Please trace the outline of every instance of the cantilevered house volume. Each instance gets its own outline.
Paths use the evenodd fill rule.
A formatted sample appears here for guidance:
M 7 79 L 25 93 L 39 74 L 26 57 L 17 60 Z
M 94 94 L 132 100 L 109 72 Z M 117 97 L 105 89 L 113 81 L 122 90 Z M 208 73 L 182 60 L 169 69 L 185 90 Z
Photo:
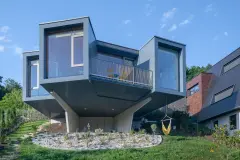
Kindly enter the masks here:
M 89 123 L 92 129 L 101 128 L 106 131 L 117 130 L 115 131 L 127 132 L 131 129 L 133 117 L 141 117 L 147 113 L 174 101 L 178 100 L 186 95 L 185 88 L 186 84 L 185 79 L 186 62 L 185 61 L 185 45 L 155 36 L 146 43 L 143 47 L 138 50 L 97 40 L 89 17 L 84 17 L 73 19 L 39 24 L 40 32 L 40 51 L 23 52 L 23 100 L 30 105 L 45 115 L 52 119 L 66 123 L 67 132 L 81 131 Z

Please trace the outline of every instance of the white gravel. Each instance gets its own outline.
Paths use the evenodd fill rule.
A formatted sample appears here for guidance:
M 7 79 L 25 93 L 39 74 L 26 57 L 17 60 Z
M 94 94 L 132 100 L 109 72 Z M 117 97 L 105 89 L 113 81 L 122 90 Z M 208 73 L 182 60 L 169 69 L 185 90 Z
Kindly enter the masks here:
M 80 133 L 73 133 L 69 134 L 59 133 L 40 133 L 38 134 L 32 139 L 33 143 L 44 147 L 56 149 L 79 150 L 88 150 L 109 149 L 132 148 L 141 148 L 150 147 L 158 145 L 162 142 L 162 137 L 159 135 L 155 135 L 155 136 L 147 134 L 140 134 L 118 133 L 102 133 L 101 135 L 97 135 L 96 133 L 91 132 L 89 136 L 87 136 L 87 132 L 82 132 Z

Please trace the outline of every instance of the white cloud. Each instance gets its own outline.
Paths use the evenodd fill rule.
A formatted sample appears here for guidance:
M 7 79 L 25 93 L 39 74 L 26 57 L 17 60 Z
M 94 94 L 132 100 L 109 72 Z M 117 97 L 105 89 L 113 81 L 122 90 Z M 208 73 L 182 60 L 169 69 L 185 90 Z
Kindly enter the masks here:
M 10 42 L 12 41 L 5 36 L 0 36 L 0 41 L 6 42 Z
M 228 32 L 224 32 L 224 35 L 227 36 L 228 36 Z
M 23 52 L 23 49 L 19 47 L 15 47 L 15 52 L 16 54 L 20 54 L 20 56 Z
M 177 29 L 177 25 L 175 24 L 173 24 L 169 29 L 168 31 L 171 32 Z
M 4 46 L 0 45 L 0 52 L 4 52 L 5 48 Z
M 166 24 L 160 24 L 160 28 L 162 29 L 166 27 Z
M 169 19 L 173 18 L 177 10 L 176 8 L 172 8 L 172 9 L 168 11 L 163 13 L 162 17 L 162 21 L 167 21 Z
M 6 26 L 2 26 L 1 28 L 0 26 L 0 32 L 7 33 L 10 28 L 11 27 Z
M 156 10 L 156 6 L 153 5 L 149 3 L 147 4 L 145 4 L 145 16 L 151 16 L 154 11 Z
M 127 19 L 128 20 L 123 20 L 123 24 L 127 25 L 127 24 L 131 23 L 131 20 Z
M 218 11 L 217 10 L 214 6 L 213 4 L 210 4 L 206 6 L 204 10 L 205 13 L 208 13 L 213 12 L 213 15 L 216 17 L 218 15 Z
M 206 6 L 204 12 L 209 13 L 207 12 L 212 12 L 213 10 L 213 4 L 210 4 Z
M 187 25 L 187 24 L 191 23 L 191 22 L 194 17 L 194 15 L 189 16 L 187 19 L 186 19 L 179 23 L 179 26 Z

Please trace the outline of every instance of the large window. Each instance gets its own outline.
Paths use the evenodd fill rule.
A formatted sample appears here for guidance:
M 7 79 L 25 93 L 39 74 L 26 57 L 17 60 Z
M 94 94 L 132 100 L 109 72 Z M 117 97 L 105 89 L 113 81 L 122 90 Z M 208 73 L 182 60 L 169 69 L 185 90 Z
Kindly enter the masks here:
M 237 118 L 236 114 L 234 115 L 233 115 L 229 117 L 230 125 L 230 130 L 238 129 L 237 128 Z
M 37 60 L 33 60 L 35 61 L 30 61 L 30 69 L 31 73 L 29 74 L 31 74 L 30 85 L 31 89 L 34 90 L 39 89 L 39 61 Z
M 30 62 L 29 60 L 29 64 L 28 68 L 30 70 L 26 73 L 30 74 L 28 76 L 29 87 L 28 88 L 28 96 L 30 97 L 46 95 L 50 94 L 43 88 L 43 87 L 39 85 L 39 60 L 31 60 Z
M 232 95 L 234 87 L 235 86 L 232 86 L 214 95 L 214 102 L 217 102 L 228 97 Z
M 230 70 L 236 66 L 240 64 L 240 56 L 236 58 L 230 62 L 225 65 L 224 64 L 223 71 L 224 73 Z
M 178 52 L 174 50 L 168 49 L 161 47 L 159 47 L 157 57 L 158 57 L 157 62 L 158 66 L 157 70 L 159 71 L 157 79 L 160 86 L 160 87 L 165 88 L 176 90 L 179 90 L 179 54 Z
M 189 97 L 190 96 L 199 91 L 199 84 L 196 84 L 196 85 L 189 89 L 188 92 Z
M 47 36 L 47 78 L 64 77 L 69 76 L 73 76 L 81 74 L 83 74 L 83 32 L 81 31 L 67 31 L 69 32 L 53 33 L 49 33 Z

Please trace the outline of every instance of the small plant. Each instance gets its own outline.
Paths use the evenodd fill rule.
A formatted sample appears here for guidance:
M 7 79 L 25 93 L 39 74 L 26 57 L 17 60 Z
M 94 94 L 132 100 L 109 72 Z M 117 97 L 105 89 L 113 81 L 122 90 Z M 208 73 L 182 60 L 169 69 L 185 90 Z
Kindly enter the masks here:
M 95 129 L 95 134 L 98 136 L 103 135 L 103 129 L 99 128 L 100 129 Z
M 87 127 L 87 129 L 90 133 L 90 124 L 88 122 Z
M 69 138 L 67 133 L 66 135 L 64 135 L 63 139 L 64 137 L 64 141 L 67 141 Z
M 152 124 L 151 127 L 151 129 L 154 135 L 155 135 L 157 129 L 157 125 L 156 124 Z
M 142 129 L 137 133 L 141 134 L 145 134 L 146 132 L 146 130 L 144 129 Z
M 38 127 L 34 125 L 31 126 L 34 132 L 35 131 L 39 128 Z
M 130 135 L 134 135 L 135 131 L 132 129 L 131 128 Z

